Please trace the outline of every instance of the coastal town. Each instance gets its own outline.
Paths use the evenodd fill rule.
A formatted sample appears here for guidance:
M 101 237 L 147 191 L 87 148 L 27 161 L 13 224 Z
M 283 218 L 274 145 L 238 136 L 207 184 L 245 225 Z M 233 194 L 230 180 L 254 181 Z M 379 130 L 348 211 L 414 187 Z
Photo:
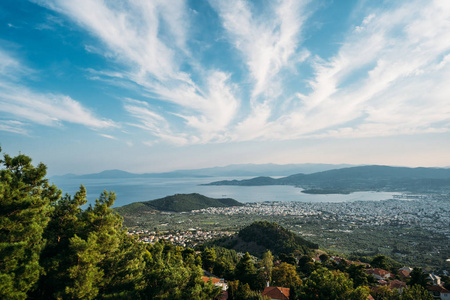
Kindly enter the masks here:
M 449 195 L 424 195 L 416 198 L 406 197 L 380 201 L 328 202 L 265 202 L 247 203 L 243 206 L 225 207 L 212 207 L 188 212 L 156 214 L 151 219 L 151 223 L 144 223 L 129 230 L 129 234 L 138 236 L 140 241 L 152 243 L 162 239 L 184 247 L 192 247 L 210 240 L 234 234 L 239 228 L 255 220 L 262 219 L 281 224 L 293 232 L 320 245 L 325 248 L 343 253 L 381 253 L 411 264 L 418 264 L 424 267 L 430 266 L 430 269 L 439 269 L 448 270 L 450 262 L 450 199 Z
M 450 239 L 450 196 L 446 195 L 428 195 L 418 199 L 414 198 L 411 200 L 405 197 L 406 200 L 394 199 L 378 201 L 330 202 L 280 202 L 282 201 L 271 202 L 249 203 L 244 206 L 236 207 L 210 207 L 205 209 L 192 211 L 193 214 L 240 215 L 281 216 L 315 217 L 317 219 L 332 221 L 337 221 L 351 225 L 362 226 L 376 226 L 389 225 L 410 226 L 419 225 L 424 229 L 440 234 Z

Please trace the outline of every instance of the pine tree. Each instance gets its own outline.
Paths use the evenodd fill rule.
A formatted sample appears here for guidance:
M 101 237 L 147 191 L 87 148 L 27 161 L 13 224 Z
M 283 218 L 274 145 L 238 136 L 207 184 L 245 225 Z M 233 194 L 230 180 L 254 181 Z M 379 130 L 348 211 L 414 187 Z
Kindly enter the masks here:
M 4 154 L 4 160 L 0 160 L 1 169 L 0 174 L 0 299 L 25 299 L 28 291 L 32 289 L 38 280 L 42 270 L 39 264 L 39 256 L 45 244 L 43 237 L 43 231 L 50 219 L 51 208 L 50 204 L 54 202 L 59 198 L 61 193 L 54 185 L 50 186 L 45 178 L 47 168 L 41 163 L 35 168 L 31 163 L 31 158 L 21 154 L 13 158 Z
M 262 260 L 260 262 L 260 266 L 263 272 L 264 277 L 263 275 L 265 281 L 267 282 L 271 282 L 272 281 L 272 277 L 273 261 L 274 258 L 270 250 L 268 250 L 268 251 L 264 253 Z
M 249 253 L 247 251 L 236 266 L 235 271 L 235 278 L 239 280 L 242 284 L 248 283 L 251 287 L 255 288 L 254 286 L 259 285 L 256 281 L 256 269 L 251 257 Z

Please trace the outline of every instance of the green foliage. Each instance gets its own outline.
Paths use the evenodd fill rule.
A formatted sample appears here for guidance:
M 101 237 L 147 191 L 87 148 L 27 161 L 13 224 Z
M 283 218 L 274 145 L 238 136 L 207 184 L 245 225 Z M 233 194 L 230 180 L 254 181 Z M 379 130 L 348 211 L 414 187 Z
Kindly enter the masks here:
M 41 256 L 41 264 L 46 270 L 46 274 L 40 278 L 38 288 L 32 295 L 37 298 L 78 298 L 82 299 L 105 298 L 136 295 L 143 285 L 142 274 L 145 265 L 143 261 L 144 250 L 141 244 L 127 236 L 126 231 L 122 226 L 122 218 L 111 210 L 116 195 L 103 192 L 94 206 L 90 205 L 84 212 L 80 207 L 86 203 L 86 189 L 82 186 L 72 199 L 68 194 L 55 204 L 52 219 L 45 231 L 48 243 Z
M 43 270 L 39 264 L 39 256 L 45 244 L 43 237 L 43 231 L 50 219 L 51 208 L 50 204 L 56 201 L 60 196 L 60 192 L 54 185 L 50 186 L 45 178 L 46 168 L 41 162 L 36 168 L 31 163 L 32 159 L 24 155 L 19 155 L 13 158 L 4 154 L 4 159 L 0 161 L 0 283 L 0 299 L 24 299 L 28 291 L 33 288 Z
M 441 279 L 443 283 L 443 286 L 448 290 L 450 290 L 450 276 L 443 275 L 442 274 Z
M 329 256 L 325 253 L 324 253 L 320 255 L 319 258 L 320 259 L 322 263 L 326 263 L 329 259 Z
M 86 190 L 82 185 L 74 197 L 66 195 L 59 200 L 61 192 L 54 186 L 50 186 L 44 177 L 46 168 L 42 163 L 35 167 L 31 165 L 31 159 L 23 155 L 12 158 L 7 155 L 1 160 L 0 183 L 0 298 L 5 299 L 134 299 L 215 299 L 222 293 L 211 283 L 204 283 L 202 279 L 201 261 L 196 258 L 193 251 L 186 250 L 182 255 L 182 249 L 163 242 L 146 246 L 127 235 L 126 229 L 122 227 L 122 218 L 111 209 L 115 199 L 114 193 L 103 192 L 93 205 L 82 211 L 81 206 L 87 203 Z M 208 258 L 214 263 L 214 255 Z
M 367 295 L 365 295 L 364 291 L 360 289 L 356 290 L 353 289 L 353 282 L 343 273 L 339 271 L 330 271 L 325 268 L 319 268 L 311 273 L 311 276 L 305 280 L 303 285 L 295 291 L 294 299 L 310 300 L 314 299 L 323 300 L 331 299 L 336 300 L 340 299 L 344 300 L 349 299 L 367 299 Z M 366 297 L 362 298 L 361 294 Z
M 348 273 L 350 278 L 352 279 L 354 284 L 354 288 L 356 288 L 360 286 L 364 286 L 368 285 L 368 275 L 365 271 L 365 267 L 362 265 L 360 265 L 353 264 L 348 267 L 347 272 Z
M 296 271 L 296 267 L 292 265 L 284 262 L 279 265 L 274 267 L 273 269 L 272 276 L 272 286 L 289 287 L 297 287 L 302 284 L 302 281 Z
M 216 199 L 207 197 L 196 193 L 190 194 L 178 194 L 154 200 L 143 202 L 137 202 L 114 209 L 120 214 L 133 214 L 146 212 L 155 210 L 164 211 L 183 212 L 202 209 L 210 207 L 219 207 L 242 206 L 243 204 L 233 199 L 228 198 L 220 199 Z
M 213 272 L 215 263 L 216 263 L 216 254 L 214 249 L 206 248 L 202 251 L 201 257 L 202 259 L 203 268 L 209 272 Z
M 268 250 L 268 251 L 264 253 L 262 260 L 260 262 L 260 267 L 263 273 L 263 277 L 265 282 L 271 282 L 272 280 L 273 262 L 274 258 L 270 250 Z
M 423 272 L 421 268 L 413 268 L 413 269 L 410 274 L 409 285 L 419 285 L 425 288 L 429 285 L 428 280 L 428 275 L 424 273 Z
M 239 235 L 240 238 L 247 242 L 254 242 L 265 247 L 266 249 L 271 250 L 274 255 L 278 255 L 282 253 L 289 254 L 295 251 L 299 251 L 301 253 L 307 253 L 311 247 L 311 249 L 317 249 L 318 245 L 305 240 L 302 238 L 294 234 L 290 231 L 275 223 L 272 223 L 266 221 L 256 222 L 240 230 Z
M 371 294 L 375 300 L 399 300 L 400 296 L 398 292 L 390 290 L 388 286 L 379 286 L 381 287 L 377 287 L 376 291 L 372 292 Z
M 238 280 L 234 281 L 229 281 L 228 284 L 228 300 L 270 300 L 270 298 L 265 296 L 262 296 L 260 292 L 258 291 L 252 291 L 250 288 L 249 284 L 245 283 L 242 283 Z
M 149 299 L 196 299 L 200 300 L 205 299 L 213 299 L 217 297 L 221 294 L 221 290 L 213 286 L 210 282 L 205 284 L 201 278 L 202 270 L 199 266 L 190 263 L 183 260 L 183 249 L 179 247 L 175 247 L 168 243 L 162 241 L 151 245 L 147 245 L 148 254 L 146 260 L 147 267 L 144 272 L 146 285 L 143 295 Z M 190 254 L 184 253 L 189 256 Z
M 254 265 L 251 257 L 247 251 L 236 266 L 235 271 L 235 275 L 234 277 L 242 283 L 251 285 L 249 286 L 253 288 L 258 285 L 256 273 L 256 269 L 255 265 Z
M 213 242 L 217 245 L 238 251 L 244 252 L 248 251 L 253 255 L 260 257 L 269 249 L 274 255 L 280 255 L 282 254 L 289 255 L 294 252 L 299 253 L 309 253 L 313 249 L 318 248 L 318 245 L 305 240 L 279 225 L 275 223 L 271 223 L 266 221 L 257 221 L 239 231 L 238 235 L 228 238 L 226 238 Z
M 217 299 L 221 294 L 221 289 L 217 288 L 210 281 L 206 283 L 201 279 L 203 268 L 229 280 L 229 299 L 265 299 L 260 292 L 267 281 L 272 281 L 275 285 L 291 287 L 291 299 L 348 299 L 353 300 L 368 299 L 368 278 L 361 266 L 342 267 L 347 273 L 328 270 L 322 266 L 333 268 L 332 264 L 315 264 L 309 256 L 303 254 L 298 264 L 300 274 L 306 277 L 303 283 L 294 265 L 296 257 L 318 246 L 302 239 L 275 223 L 257 222 L 242 230 L 233 240 L 250 249 L 254 246 L 263 259 L 256 266 L 248 251 L 240 260 L 236 251 L 219 247 L 197 247 L 202 253 L 198 256 L 193 249 L 184 249 L 163 241 L 151 245 L 138 242 L 127 234 L 120 216 L 111 208 L 115 200 L 114 193 L 103 192 L 93 205 L 84 210 L 80 208 L 86 204 L 86 189 L 82 186 L 74 196 L 66 195 L 59 199 L 62 193 L 54 186 L 50 186 L 45 178 L 45 167 L 42 163 L 35 167 L 31 164 L 31 159 L 23 155 L 12 158 L 5 154 L 0 170 L 0 299 L 160 299 Z M 375 295 L 376 299 L 410 300 L 415 299 L 432 299 L 425 287 L 427 283 L 426 276 L 416 267 L 411 274 L 411 287 L 400 294 L 382 286 Z M 211 205 L 210 198 L 195 194 L 168 197 L 155 202 L 160 207 L 168 207 L 172 209 L 185 209 L 186 205 L 191 209 L 200 202 L 207 205 Z M 395 263 L 384 256 L 380 255 L 372 259 L 372 265 L 386 269 L 396 267 Z M 272 251 L 283 260 L 282 264 L 274 267 Z M 211 199 L 226 205 L 234 202 L 224 199 Z M 321 259 L 326 263 L 327 257 L 322 254 Z M 145 203 L 133 207 L 147 207 Z
M 382 255 L 378 255 L 374 257 L 370 263 L 372 267 L 377 268 L 385 269 L 386 270 L 390 269 L 391 265 L 389 264 L 386 256 Z
M 402 292 L 401 297 L 400 295 L 400 300 L 415 300 L 419 299 L 424 300 L 432 300 L 433 298 L 426 288 L 423 287 L 419 285 L 413 285 Z
M 215 251 L 217 257 L 215 261 L 213 273 L 217 276 L 222 277 L 220 278 L 234 279 L 234 270 L 239 260 L 237 253 L 233 250 L 215 246 L 215 247 L 211 248 Z

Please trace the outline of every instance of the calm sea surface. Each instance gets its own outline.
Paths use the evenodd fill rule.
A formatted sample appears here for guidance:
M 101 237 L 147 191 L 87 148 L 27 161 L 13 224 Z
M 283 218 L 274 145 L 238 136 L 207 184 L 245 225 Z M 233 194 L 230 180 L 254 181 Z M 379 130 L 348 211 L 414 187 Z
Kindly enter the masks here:
M 241 202 L 284 201 L 315 202 L 377 201 L 391 199 L 394 193 L 386 192 L 358 192 L 347 195 L 314 195 L 301 193 L 301 189 L 290 186 L 259 186 L 255 187 L 235 186 L 201 186 L 201 184 L 222 180 L 237 179 L 245 179 L 249 177 L 235 178 L 227 178 L 216 177 L 212 178 L 167 178 L 103 179 L 50 179 L 50 182 L 56 184 L 63 192 L 72 195 L 76 192 L 82 183 L 87 189 L 89 203 L 95 203 L 95 199 L 99 197 L 100 193 L 104 190 L 115 192 L 117 197 L 114 206 L 122 206 L 133 202 L 146 201 L 156 199 L 175 194 L 193 193 L 197 193 L 214 198 L 232 198 Z

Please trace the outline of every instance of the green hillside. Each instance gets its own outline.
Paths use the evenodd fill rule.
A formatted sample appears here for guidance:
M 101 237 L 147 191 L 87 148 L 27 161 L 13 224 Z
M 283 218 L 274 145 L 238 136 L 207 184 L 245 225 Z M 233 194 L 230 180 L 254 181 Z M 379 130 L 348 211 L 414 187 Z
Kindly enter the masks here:
M 306 240 L 277 224 L 265 221 L 258 221 L 240 230 L 238 234 L 229 238 L 222 239 L 217 241 L 216 245 L 235 250 L 239 252 L 247 252 L 260 257 L 269 249 L 274 255 L 289 254 L 298 251 L 299 253 L 306 254 L 312 249 L 318 249 L 318 245 Z
M 154 200 L 143 202 L 137 202 L 121 207 L 115 208 L 116 212 L 122 215 L 127 215 L 147 213 L 151 213 L 157 211 L 184 212 L 212 207 L 221 207 L 242 206 L 243 204 L 231 198 L 223 198 L 219 199 L 211 198 L 195 193 L 190 194 L 177 194 Z
M 296 174 L 289 176 L 276 179 L 268 177 L 260 177 L 238 181 L 237 180 L 213 182 L 209 185 L 228 185 L 251 186 L 276 185 L 290 185 L 305 188 L 307 192 L 319 194 L 336 193 L 347 193 L 355 191 L 381 191 L 418 192 L 416 193 L 439 192 L 441 193 L 450 191 L 450 169 L 440 168 L 414 168 L 381 166 L 362 166 L 331 170 L 310 174 Z

